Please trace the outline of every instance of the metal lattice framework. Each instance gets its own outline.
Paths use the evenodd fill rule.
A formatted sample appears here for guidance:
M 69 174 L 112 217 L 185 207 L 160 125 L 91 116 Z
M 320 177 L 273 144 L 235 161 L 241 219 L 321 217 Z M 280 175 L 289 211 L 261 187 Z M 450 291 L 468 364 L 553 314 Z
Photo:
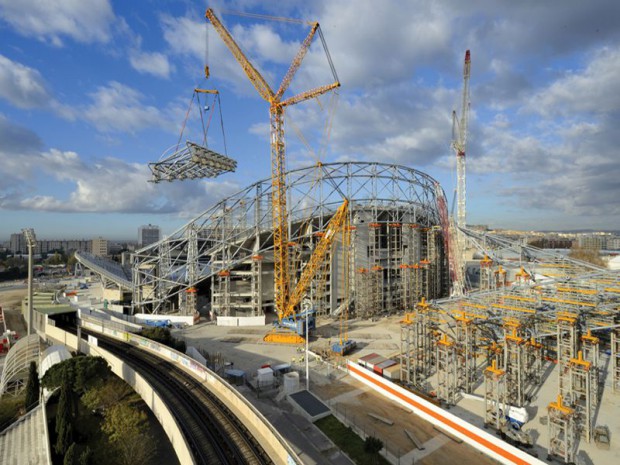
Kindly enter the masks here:
M 19 394 L 26 386 L 26 382 L 28 378 L 30 363 L 33 361 L 38 364 L 41 347 L 41 343 L 39 339 L 39 335 L 35 333 L 27 336 L 19 340 L 9 351 L 6 357 L 4 366 L 0 380 L 0 397 L 6 394 L 13 395 Z
M 155 183 L 166 181 L 189 179 L 212 178 L 216 177 L 225 172 L 234 172 L 237 165 L 236 161 L 226 156 L 222 155 L 207 148 L 186 140 L 185 146 L 180 148 L 177 146 L 170 149 L 164 153 L 159 161 L 154 163 L 148 163 L 153 176 L 151 181 Z
M 258 256 L 268 261 L 273 258 L 273 244 L 271 179 L 264 179 L 219 202 L 160 242 L 137 251 L 133 256 L 133 307 L 158 313 L 174 310 L 177 305 L 181 308 L 188 290 L 194 288 L 198 283 Z M 419 225 L 429 227 L 440 224 L 437 195 L 443 195 L 442 189 L 436 190 L 437 182 L 426 174 L 411 168 L 388 164 L 356 162 L 321 164 L 312 167 L 288 171 L 287 176 L 290 234 L 291 243 L 300 242 L 307 229 L 304 225 L 312 221 L 316 231 L 323 231 L 330 219 L 345 197 L 349 199 L 351 215 L 358 211 L 397 211 Z

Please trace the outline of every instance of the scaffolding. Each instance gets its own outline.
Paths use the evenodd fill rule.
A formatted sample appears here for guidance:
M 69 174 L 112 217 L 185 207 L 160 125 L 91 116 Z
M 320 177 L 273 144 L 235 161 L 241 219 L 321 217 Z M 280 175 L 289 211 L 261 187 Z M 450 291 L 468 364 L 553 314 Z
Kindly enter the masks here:
M 577 426 L 585 440 L 589 443 L 592 438 L 594 426 L 594 415 L 598 402 L 598 373 L 596 368 L 591 362 L 584 360 L 582 352 L 580 350 L 577 357 L 570 360 L 569 366 L 570 376 L 570 391 L 571 397 L 575 410 Z
M 401 296 L 401 287 L 400 283 L 402 279 L 403 249 L 402 226 L 396 217 L 398 212 L 391 212 L 393 222 L 388 223 L 387 228 L 387 243 L 388 247 L 387 254 L 387 266 L 388 270 L 387 277 L 387 296 L 386 307 L 389 312 L 397 312 L 403 309 L 404 305 Z
M 415 301 L 413 297 L 413 285 L 412 280 L 413 266 L 406 264 L 402 264 L 399 266 L 400 270 L 400 291 L 401 307 L 406 311 L 412 308 Z
M 453 340 L 448 339 L 447 335 L 444 333 L 441 339 L 437 341 L 436 359 L 437 363 L 437 398 L 444 401 L 450 405 L 456 405 L 458 389 L 457 372 L 458 368 L 457 359 L 457 347 Z
M 563 458 L 564 462 L 569 463 L 574 461 L 576 445 L 575 422 L 575 410 L 563 404 L 563 397 L 558 395 L 557 401 L 549 404 L 548 409 L 548 429 L 549 435 L 548 458 L 555 457 Z
M 520 407 L 524 405 L 525 397 L 525 382 L 524 378 L 525 368 L 525 350 L 526 346 L 524 338 L 517 334 L 521 324 L 511 319 L 507 319 L 504 325 L 504 371 L 506 372 L 507 384 L 507 402 L 515 406 Z
M 262 312 L 263 297 L 262 286 L 262 268 L 263 256 L 259 254 L 255 254 L 252 256 L 251 269 L 251 289 L 252 311 L 252 316 L 259 316 Z
M 492 268 L 493 262 L 486 254 L 480 262 L 480 284 L 479 286 L 481 291 L 489 291 L 495 288 L 495 281 L 493 278 L 493 272 Z
M 542 343 L 538 342 L 533 336 L 525 343 L 525 382 L 526 396 L 530 395 L 542 382 L 543 356 L 543 352 L 544 348 Z
M 559 373 L 559 394 L 564 398 L 570 394 L 570 360 L 576 357 L 577 330 L 576 327 L 576 315 L 565 312 L 558 312 L 557 319 L 557 361 Z
M 458 350 L 457 386 L 467 393 L 471 393 L 473 389 L 476 376 L 476 354 L 475 347 L 477 346 L 476 335 L 477 334 L 476 327 L 472 324 L 474 320 L 468 312 L 456 312 L 455 318 L 456 326 L 455 334 L 456 334 L 455 340 Z
M 502 412 L 506 411 L 506 371 L 497 368 L 497 364 L 495 360 L 484 370 L 485 388 L 485 415 L 484 419 L 485 425 L 491 425 L 500 431 L 502 424 L 503 416 Z
M 291 264 L 296 270 L 291 275 L 291 286 L 316 246 L 315 233 L 324 232 L 325 224 L 320 220 L 334 215 L 334 206 L 342 203 L 342 193 L 346 192 L 354 208 L 350 211 L 356 222 L 357 234 L 352 246 L 355 250 L 355 269 L 363 267 L 376 275 L 372 280 L 371 304 L 364 312 L 371 316 L 381 312 L 394 312 L 406 307 L 401 291 L 403 275 L 400 265 L 419 262 L 421 256 L 437 262 L 438 275 L 444 274 L 443 248 L 437 248 L 436 257 L 427 255 L 420 242 L 426 241 L 427 231 L 440 222 L 437 201 L 436 181 L 424 174 L 408 168 L 378 163 L 327 163 L 317 166 L 293 170 L 288 173 L 289 219 L 291 250 Z M 240 315 L 260 315 L 273 309 L 274 304 L 268 284 L 273 274 L 272 186 L 271 179 L 265 179 L 247 187 L 219 202 L 159 243 L 140 250 L 133 257 L 134 308 L 153 313 L 176 312 L 186 299 L 186 290 L 192 287 L 211 296 L 212 309 L 225 311 L 217 307 L 222 299 L 212 296 L 226 290 L 226 283 L 220 283 L 218 272 L 230 270 L 230 309 Z M 335 278 L 338 274 L 328 265 L 326 271 L 327 279 L 322 280 L 320 273 L 308 289 L 317 302 L 319 312 L 325 313 L 342 302 L 344 287 Z M 421 287 L 417 297 L 437 298 L 446 295 L 429 292 L 432 286 Z M 263 300 L 256 299 L 259 285 L 256 276 L 261 273 Z M 253 254 L 264 256 L 260 268 L 251 262 Z M 190 261 L 195 270 L 193 282 L 186 278 Z M 331 266 L 340 265 L 333 255 Z M 355 279 L 356 292 L 362 284 Z M 440 231 L 436 239 L 442 243 Z M 198 286 L 203 280 L 208 286 Z M 355 305 L 363 300 L 356 297 Z M 188 245 L 193 241 L 191 254 Z M 193 239 L 190 229 L 196 233 Z
M 599 338 L 593 335 L 589 329 L 586 334 L 581 336 L 581 348 L 583 355 L 583 359 L 591 363 L 594 369 L 598 370 L 599 366 Z
M 494 271 L 495 279 L 495 288 L 506 287 L 507 283 L 507 273 L 505 269 L 500 265 L 499 265 L 498 269 Z
M 610 358 L 611 356 L 612 378 L 612 387 L 614 393 L 620 392 L 620 329 L 616 328 L 611 333 L 611 351 Z
M 357 316 L 361 318 L 366 318 L 371 314 L 372 304 L 372 289 L 369 269 L 362 267 L 357 269 L 355 286 L 356 290 L 356 305 L 355 305 Z
M 401 346 L 400 350 L 401 362 L 401 379 L 415 385 L 420 386 L 422 381 L 430 376 L 434 362 L 434 340 L 435 328 L 432 322 L 432 309 L 425 299 L 422 299 L 416 306 L 414 312 L 406 313 L 404 318 L 401 322 Z

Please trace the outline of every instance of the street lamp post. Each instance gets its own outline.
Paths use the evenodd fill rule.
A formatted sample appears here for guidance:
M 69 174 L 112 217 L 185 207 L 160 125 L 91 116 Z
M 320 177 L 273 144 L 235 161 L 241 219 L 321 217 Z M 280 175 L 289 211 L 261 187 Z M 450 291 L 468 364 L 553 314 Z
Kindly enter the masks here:
M 36 238 L 34 229 L 30 228 L 26 228 L 21 230 L 26 239 L 28 250 L 28 329 L 27 334 L 30 335 L 33 333 L 33 321 L 34 317 L 33 304 L 33 252 L 36 245 Z

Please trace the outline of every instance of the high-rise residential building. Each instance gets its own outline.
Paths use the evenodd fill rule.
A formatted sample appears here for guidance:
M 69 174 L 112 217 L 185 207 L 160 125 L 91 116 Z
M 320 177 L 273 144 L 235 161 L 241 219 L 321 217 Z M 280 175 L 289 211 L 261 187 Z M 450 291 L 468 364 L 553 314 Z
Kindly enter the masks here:
M 108 255 L 108 241 L 100 236 L 99 238 L 93 239 L 91 249 L 93 255 L 97 256 L 104 257 Z
M 606 237 L 601 235 L 580 235 L 578 238 L 578 246 L 583 249 L 597 251 L 601 250 L 606 248 Z
M 148 224 L 150 225 L 144 225 L 139 227 L 138 234 L 138 247 L 145 247 L 156 242 L 160 241 L 160 230 L 159 226 Z
M 612 250 L 619 250 L 620 248 L 620 237 L 616 236 L 615 236 L 607 240 L 607 249 Z
M 26 244 L 22 233 L 13 233 L 10 237 L 10 250 L 12 254 L 19 253 L 26 253 Z

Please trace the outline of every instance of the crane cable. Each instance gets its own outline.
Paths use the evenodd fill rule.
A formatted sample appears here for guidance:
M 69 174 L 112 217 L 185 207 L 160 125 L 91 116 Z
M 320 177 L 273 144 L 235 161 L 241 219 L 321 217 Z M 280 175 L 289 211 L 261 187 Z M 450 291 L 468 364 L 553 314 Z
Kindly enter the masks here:
M 182 138 L 191 109 L 193 104 L 194 98 L 196 94 L 194 92 L 191 99 L 184 119 L 179 137 L 175 151 L 178 152 L 178 151 Z

